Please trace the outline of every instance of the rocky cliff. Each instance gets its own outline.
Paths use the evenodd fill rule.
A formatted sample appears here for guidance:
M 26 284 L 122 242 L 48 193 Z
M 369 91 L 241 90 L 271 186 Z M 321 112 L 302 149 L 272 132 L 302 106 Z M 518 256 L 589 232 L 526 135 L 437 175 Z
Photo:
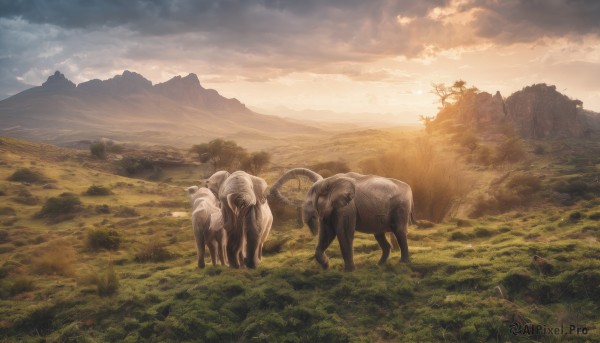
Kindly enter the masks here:
M 478 130 L 491 130 L 498 129 L 505 125 L 510 125 L 524 138 L 536 139 L 570 137 L 587 137 L 600 131 L 600 115 L 583 109 L 581 101 L 571 99 L 557 91 L 555 86 L 551 86 L 544 84 L 534 84 L 514 93 L 504 100 L 498 91 L 493 96 L 489 93 L 471 89 L 465 92 L 456 102 L 446 105 L 438 114 L 433 122 L 434 126 L 441 127 L 449 125 L 459 125 Z

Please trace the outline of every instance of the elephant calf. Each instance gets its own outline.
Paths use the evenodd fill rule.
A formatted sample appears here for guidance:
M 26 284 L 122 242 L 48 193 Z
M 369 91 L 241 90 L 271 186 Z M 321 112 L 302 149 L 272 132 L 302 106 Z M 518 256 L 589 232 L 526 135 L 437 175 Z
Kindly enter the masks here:
M 222 216 L 218 201 L 212 192 L 207 188 L 200 188 L 193 186 L 187 189 L 192 205 L 192 213 L 191 220 L 198 253 L 198 268 L 205 268 L 204 256 L 206 244 L 208 246 L 213 266 L 216 266 L 217 258 L 220 260 L 221 265 L 227 265 L 227 259 L 226 253 L 227 236 L 224 229 Z

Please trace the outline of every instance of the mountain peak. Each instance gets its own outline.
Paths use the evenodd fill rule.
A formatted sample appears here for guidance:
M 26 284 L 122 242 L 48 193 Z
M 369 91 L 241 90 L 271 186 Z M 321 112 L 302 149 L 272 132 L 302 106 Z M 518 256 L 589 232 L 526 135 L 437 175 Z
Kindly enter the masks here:
M 42 87 L 63 88 L 74 88 L 76 87 L 74 83 L 69 80 L 59 71 L 54 71 L 56 72 L 52 75 L 48 77 L 47 81 L 42 84 Z

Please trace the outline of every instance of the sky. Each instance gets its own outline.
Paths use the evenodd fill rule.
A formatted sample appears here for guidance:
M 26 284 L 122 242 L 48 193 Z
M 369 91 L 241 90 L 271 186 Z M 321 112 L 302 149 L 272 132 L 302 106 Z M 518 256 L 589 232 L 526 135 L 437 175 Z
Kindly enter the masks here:
M 505 97 L 534 82 L 551 84 L 568 96 L 582 100 L 585 108 L 600 112 L 600 0 L 422 0 L 418 1 L 366 0 L 232 0 L 215 1 L 101 0 L 72 1 L 64 0 L 0 0 L 0 100 L 42 82 L 57 69 L 76 84 L 94 78 L 107 79 L 126 70 L 138 72 L 155 83 L 163 82 L 177 75 L 196 73 L 204 87 L 217 89 L 225 97 L 235 97 L 250 107 L 270 109 L 284 107 L 295 110 L 312 109 L 354 113 L 393 114 L 401 124 L 418 122 L 419 115 L 431 116 L 437 112 L 436 97 L 430 93 L 432 82 L 450 84 L 459 79 L 491 93 L 499 90 Z

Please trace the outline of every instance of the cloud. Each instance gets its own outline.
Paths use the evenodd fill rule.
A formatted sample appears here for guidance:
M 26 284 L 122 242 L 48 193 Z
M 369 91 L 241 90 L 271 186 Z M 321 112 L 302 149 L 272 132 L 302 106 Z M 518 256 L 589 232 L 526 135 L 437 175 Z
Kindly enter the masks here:
M 503 1 L 483 0 L 473 2 L 467 6 L 478 10 L 473 22 L 476 34 L 481 37 L 493 40 L 498 43 L 532 42 L 545 37 L 560 37 L 582 35 L 600 35 L 600 2 L 593 0 L 551 0 L 545 1 L 535 0 L 511 0 Z
M 404 78 L 387 69 L 375 69 L 366 65 L 385 58 L 404 56 L 429 63 L 449 52 L 459 55 L 481 46 L 488 48 L 555 37 L 583 35 L 600 35 L 600 3 L 592 0 L 427 0 L 421 1 L 363 0 L 279 0 L 169 1 L 135 0 L 106 1 L 42 0 L 20 1 L 0 0 L 0 79 L 21 81 L 9 90 L 8 82 L 0 83 L 0 93 L 9 94 L 28 84 L 38 84 L 56 69 L 60 69 L 77 82 L 92 78 L 107 78 L 125 69 L 136 70 L 158 82 L 168 77 L 193 71 L 204 74 L 212 81 L 239 80 L 261 82 L 277 79 L 291 73 L 339 74 L 356 81 L 377 81 L 398 82 Z

